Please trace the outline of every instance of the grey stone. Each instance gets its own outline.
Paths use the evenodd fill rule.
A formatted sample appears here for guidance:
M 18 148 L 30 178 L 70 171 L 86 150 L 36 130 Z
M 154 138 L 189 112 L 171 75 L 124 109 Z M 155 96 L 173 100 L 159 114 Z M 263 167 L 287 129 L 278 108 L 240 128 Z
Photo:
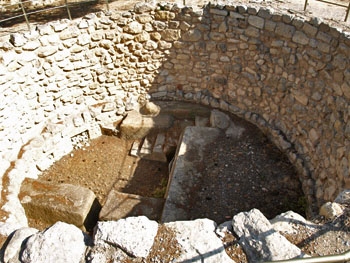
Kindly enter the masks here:
M 335 202 L 339 204 L 350 205 L 350 190 L 345 190 L 338 194 L 338 195 L 334 201 Z
M 286 259 L 303 256 L 303 254 L 299 248 L 289 242 L 286 238 L 275 231 L 270 223 L 260 211 L 256 209 L 253 209 L 248 212 L 242 212 L 233 217 L 232 223 L 234 231 L 239 238 L 239 243 L 243 246 L 248 258 L 249 262 L 272 261 Z
M 185 41 L 195 42 L 200 40 L 202 37 L 202 32 L 197 29 L 191 29 L 189 30 L 183 34 L 182 35 L 182 39 Z
M 133 256 L 138 257 L 147 257 L 154 242 L 154 239 L 156 235 L 158 230 L 158 226 L 157 222 L 149 220 L 146 216 L 140 216 L 138 217 L 130 217 L 125 219 L 121 219 L 117 221 L 98 222 L 94 233 L 94 241 L 95 245 L 102 245 L 105 243 L 112 244 L 119 247 L 127 253 Z
M 4 249 L 4 255 L 3 257 L 4 263 L 12 263 L 19 262 L 19 258 L 22 247 L 24 245 L 24 241 L 29 237 L 38 232 L 38 230 L 33 228 L 20 228 L 13 233 L 9 241 Z
M 178 220 L 189 220 L 186 210 L 182 208 L 189 206 L 188 202 L 189 198 L 192 194 L 191 189 L 201 175 L 196 168 L 196 163 L 203 163 L 203 152 L 206 145 L 216 140 L 222 134 L 220 129 L 215 128 L 187 126 L 185 129 L 181 138 L 181 142 L 175 155 L 173 165 L 169 177 L 170 182 L 169 183 L 168 190 L 161 220 L 163 222 L 170 222 Z
M 248 17 L 248 23 L 253 26 L 257 28 L 262 29 L 264 28 L 264 21 L 265 23 L 264 19 L 258 16 L 254 16 L 252 15 Z
M 230 125 L 231 124 L 230 117 L 226 114 L 218 110 L 213 110 L 211 111 L 210 120 L 210 126 L 213 127 L 221 129 L 227 129 Z
M 275 33 L 280 36 L 287 38 L 292 38 L 293 35 L 295 31 L 295 27 L 290 25 L 287 25 L 283 23 L 277 23 L 276 30 L 275 28 Z
M 293 36 L 292 39 L 292 41 L 299 44 L 306 45 L 309 43 L 309 39 L 304 33 L 300 31 L 296 31 Z
M 176 260 L 176 262 L 204 262 L 208 263 L 227 262 L 233 262 L 233 260 L 226 255 L 225 249 L 220 239 L 216 235 L 215 231 L 216 225 L 214 221 L 207 219 L 199 219 L 192 221 L 183 221 L 173 222 L 165 224 L 168 227 L 172 229 L 175 233 L 177 241 L 181 247 L 181 252 L 180 256 Z
M 31 262 L 42 263 L 52 262 L 59 263 L 80 263 L 83 259 L 86 248 L 85 241 L 86 237 L 80 229 L 72 225 L 61 222 L 58 222 L 46 230 L 33 235 L 28 239 L 23 249 L 20 260 L 24 263 L 33 263 Z

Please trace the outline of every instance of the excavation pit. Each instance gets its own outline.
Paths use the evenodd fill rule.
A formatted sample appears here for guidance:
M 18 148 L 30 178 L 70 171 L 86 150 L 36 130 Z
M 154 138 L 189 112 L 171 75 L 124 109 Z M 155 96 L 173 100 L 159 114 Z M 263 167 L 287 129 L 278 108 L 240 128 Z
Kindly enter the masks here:
M 229 220 L 233 214 L 253 208 L 259 208 L 269 219 L 290 209 L 304 215 L 306 203 L 296 171 L 282 152 L 280 152 L 257 127 L 240 118 L 220 111 L 196 104 L 176 102 L 157 102 L 161 109 L 160 114 L 172 120 L 171 127 L 150 130 L 146 138 L 128 140 L 115 136 L 103 135 L 91 141 L 88 146 L 74 150 L 40 175 L 39 180 L 59 184 L 69 184 L 82 186 L 94 192 L 102 206 L 99 220 L 115 220 L 129 216 L 146 215 L 152 219 L 165 222 L 201 218 L 208 218 L 220 223 Z M 139 154 L 147 138 L 154 144 L 159 134 L 164 135 L 162 148 L 167 158 L 167 162 L 151 159 L 152 154 L 135 156 L 131 154 L 134 143 L 139 142 Z M 184 187 L 180 190 L 174 184 L 174 176 L 179 172 L 182 177 L 180 182 Z M 30 225 L 42 229 L 48 225 L 38 220 L 30 220 Z M 185 199 L 185 202 L 175 202 L 171 207 L 168 202 L 175 199 Z M 178 170 L 179 159 L 187 156 Z M 176 217 L 169 216 L 169 211 Z M 177 154 L 173 151 L 178 147 Z

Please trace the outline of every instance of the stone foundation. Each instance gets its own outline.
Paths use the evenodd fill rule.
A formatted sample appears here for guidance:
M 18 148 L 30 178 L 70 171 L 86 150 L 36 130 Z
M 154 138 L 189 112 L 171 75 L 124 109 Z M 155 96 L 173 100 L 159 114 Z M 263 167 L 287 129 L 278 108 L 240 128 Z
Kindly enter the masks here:
M 278 147 L 286 153 L 299 172 L 304 191 L 312 210 L 326 201 L 332 200 L 342 190 L 350 187 L 349 167 L 350 157 L 350 122 L 349 118 L 350 82 L 349 60 L 350 46 L 349 35 L 314 19 L 309 20 L 269 9 L 243 6 L 206 6 L 202 9 L 166 4 L 156 6 L 139 2 L 131 12 L 113 12 L 109 15 L 98 13 L 73 21 L 58 21 L 39 26 L 33 31 L 23 34 L 16 33 L 2 39 L 0 43 L 0 100 L 0 134 L 2 193 L 3 210 L 9 212 L 8 221 L 26 224 L 17 196 L 21 182 L 26 177 L 35 178 L 55 161 L 72 150 L 72 137 L 87 131 L 91 139 L 101 134 L 101 127 L 114 125 L 120 121 L 126 112 L 137 108 L 150 98 L 192 101 L 233 113 L 253 123 L 263 130 Z

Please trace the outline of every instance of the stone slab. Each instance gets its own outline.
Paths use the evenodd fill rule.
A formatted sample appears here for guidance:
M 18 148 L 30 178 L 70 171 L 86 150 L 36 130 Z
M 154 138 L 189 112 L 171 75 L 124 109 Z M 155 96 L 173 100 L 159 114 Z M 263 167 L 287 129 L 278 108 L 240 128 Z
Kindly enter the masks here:
M 145 216 L 152 220 L 159 220 L 164 203 L 164 199 L 157 198 L 143 197 L 138 195 L 122 193 L 114 190 L 109 192 L 106 202 L 101 211 L 99 216 L 100 220 L 105 221 L 110 221 L 117 220 L 128 217 L 133 216 Z
M 23 181 L 19 196 L 20 201 L 28 218 L 36 219 L 48 224 L 52 224 L 56 222 L 61 221 L 74 225 L 85 230 L 91 230 L 96 222 L 97 220 L 100 209 L 100 205 L 97 200 L 95 195 L 91 190 L 78 186 L 67 184 L 56 184 L 27 178 Z
M 180 139 L 179 146 L 175 155 L 174 162 L 169 177 L 169 181 L 166 198 L 161 220 L 163 222 L 169 222 L 181 220 L 189 220 L 186 210 L 190 205 L 188 200 L 189 200 L 192 193 L 192 189 L 196 182 L 196 180 L 200 175 L 199 171 L 195 168 L 197 164 L 206 163 L 203 159 L 203 152 L 206 145 L 211 143 L 217 139 L 222 134 L 221 130 L 217 128 L 188 126 L 185 129 Z

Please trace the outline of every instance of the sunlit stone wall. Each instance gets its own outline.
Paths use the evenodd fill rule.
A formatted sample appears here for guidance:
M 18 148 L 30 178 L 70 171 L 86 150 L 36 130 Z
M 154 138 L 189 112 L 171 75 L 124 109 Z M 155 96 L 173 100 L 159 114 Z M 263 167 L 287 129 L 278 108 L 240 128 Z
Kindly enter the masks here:
M 282 151 L 286 153 L 299 172 L 305 194 L 310 204 L 316 207 L 333 198 L 342 190 L 350 187 L 349 167 L 350 157 L 350 71 L 349 66 L 350 40 L 349 35 L 316 20 L 307 20 L 267 9 L 243 6 L 207 6 L 201 9 L 183 8 L 171 4 L 156 5 L 140 3 L 130 12 L 118 12 L 91 14 L 74 21 L 58 21 L 39 26 L 31 32 L 4 37 L 0 43 L 0 143 L 3 210 L 9 212 L 7 220 L 20 221 L 18 214 L 22 212 L 17 196 L 21 181 L 26 177 L 35 178 L 55 161 L 72 150 L 71 138 L 87 130 L 91 139 L 101 135 L 101 126 L 113 127 L 129 110 L 137 108 L 147 99 L 170 99 L 196 102 L 237 114 L 260 127 Z

